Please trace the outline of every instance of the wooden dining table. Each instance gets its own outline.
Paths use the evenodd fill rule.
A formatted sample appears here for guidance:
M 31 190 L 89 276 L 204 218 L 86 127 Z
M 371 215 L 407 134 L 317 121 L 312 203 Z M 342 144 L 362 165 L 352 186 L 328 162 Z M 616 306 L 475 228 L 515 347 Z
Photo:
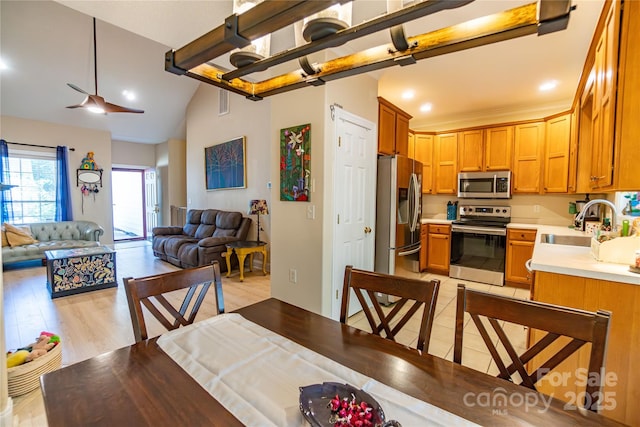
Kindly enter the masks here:
M 281 301 L 272 298 L 235 311 L 244 318 L 332 360 L 374 379 L 406 394 L 481 425 L 612 426 L 622 424 L 590 411 L 566 409 L 564 402 L 553 398 L 547 406 L 541 398 L 526 404 L 520 398 L 491 403 L 496 391 L 508 396 L 521 396 L 530 390 L 429 354 L 423 355 L 412 349 Z M 174 426 L 179 425 L 202 426 L 234 426 L 242 424 L 179 365 L 161 349 L 154 338 L 59 369 L 41 376 L 41 385 L 49 426 Z

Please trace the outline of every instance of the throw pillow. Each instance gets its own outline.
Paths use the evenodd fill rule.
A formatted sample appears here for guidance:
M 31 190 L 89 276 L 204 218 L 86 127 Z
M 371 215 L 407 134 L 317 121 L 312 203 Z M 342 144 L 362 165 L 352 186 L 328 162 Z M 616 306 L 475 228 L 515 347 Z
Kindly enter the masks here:
M 31 231 L 29 226 L 16 226 L 6 223 L 4 225 L 8 242 L 11 247 L 29 244 L 37 243 L 38 241 L 33 238 Z
M 1 243 L 2 247 L 4 247 L 9 246 L 9 245 L 4 227 L 2 227 L 1 232 Z

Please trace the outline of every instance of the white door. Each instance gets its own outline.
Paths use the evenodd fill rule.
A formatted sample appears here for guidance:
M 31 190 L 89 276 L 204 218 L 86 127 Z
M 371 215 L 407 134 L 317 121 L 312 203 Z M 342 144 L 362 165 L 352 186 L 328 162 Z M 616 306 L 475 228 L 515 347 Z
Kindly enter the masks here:
M 145 208 L 146 224 L 147 236 L 152 236 L 152 229 L 158 225 L 158 216 L 159 208 L 157 194 L 156 174 L 155 170 L 149 169 L 145 171 Z
M 335 108 L 335 151 L 334 202 L 334 228 L 332 294 L 332 318 L 339 319 L 345 266 L 349 265 L 366 270 L 374 270 L 375 234 L 377 144 L 376 127 L 373 123 L 337 108 Z M 349 316 L 361 309 L 355 297 L 350 299 Z

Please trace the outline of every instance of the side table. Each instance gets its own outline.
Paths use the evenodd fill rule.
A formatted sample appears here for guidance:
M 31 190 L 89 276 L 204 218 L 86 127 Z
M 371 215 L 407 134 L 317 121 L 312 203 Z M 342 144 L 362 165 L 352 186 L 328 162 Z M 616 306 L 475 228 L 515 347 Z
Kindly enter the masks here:
M 263 258 L 263 272 L 266 276 L 266 265 L 267 259 L 266 242 L 258 241 L 237 241 L 226 244 L 227 251 L 226 256 L 227 272 L 226 277 L 229 277 L 231 273 L 231 266 L 230 257 L 234 251 L 238 257 L 240 274 L 240 281 L 244 281 L 244 262 L 247 255 L 250 255 L 250 260 L 249 268 L 252 272 L 253 260 L 253 254 L 257 252 L 262 254 Z

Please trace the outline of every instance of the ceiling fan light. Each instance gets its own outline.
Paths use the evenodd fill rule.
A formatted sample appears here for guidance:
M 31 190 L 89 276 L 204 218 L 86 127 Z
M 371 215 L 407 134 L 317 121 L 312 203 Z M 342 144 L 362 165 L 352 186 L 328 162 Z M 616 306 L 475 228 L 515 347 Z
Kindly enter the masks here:
M 136 99 L 136 96 L 134 92 L 128 90 L 124 90 L 123 89 L 122 94 L 127 100 L 132 101 Z
M 102 108 L 94 106 L 90 106 L 85 108 L 92 113 L 97 114 L 105 114 L 105 110 Z

